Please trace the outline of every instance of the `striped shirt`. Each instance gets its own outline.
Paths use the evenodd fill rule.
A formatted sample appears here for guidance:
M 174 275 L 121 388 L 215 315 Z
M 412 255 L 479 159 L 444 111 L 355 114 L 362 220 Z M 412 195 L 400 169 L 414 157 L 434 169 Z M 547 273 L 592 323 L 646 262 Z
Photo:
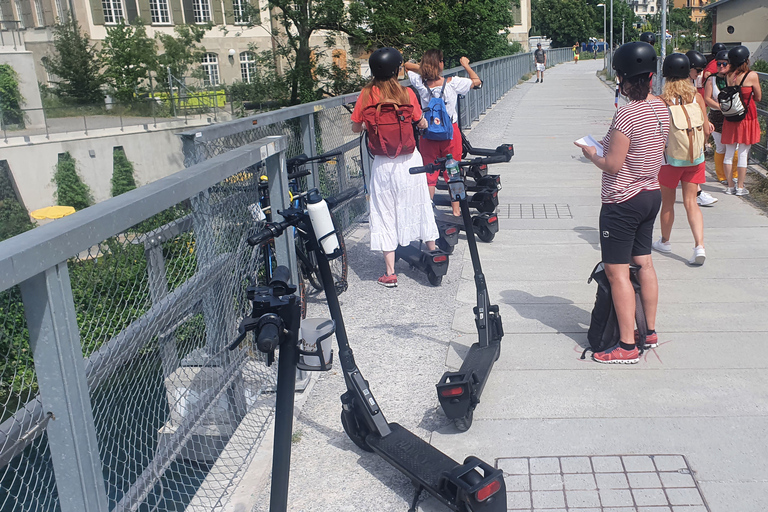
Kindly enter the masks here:
M 609 150 L 611 133 L 614 129 L 626 135 L 630 140 L 629 148 L 624 164 L 617 174 L 602 173 L 601 199 L 603 203 L 618 203 L 625 202 L 644 190 L 659 190 L 658 175 L 659 170 L 664 161 L 664 152 L 669 129 L 669 112 L 665 104 L 658 97 L 650 101 L 633 101 L 621 107 L 616 112 L 611 127 L 602 142 L 606 155 Z

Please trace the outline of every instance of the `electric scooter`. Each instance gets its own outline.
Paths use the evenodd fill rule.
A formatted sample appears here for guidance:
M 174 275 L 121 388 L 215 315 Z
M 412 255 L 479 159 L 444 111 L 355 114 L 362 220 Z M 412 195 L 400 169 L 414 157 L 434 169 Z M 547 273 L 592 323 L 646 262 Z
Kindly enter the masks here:
M 395 261 L 401 259 L 407 263 L 413 268 L 417 269 L 427 274 L 428 281 L 434 286 L 440 286 L 442 282 L 443 276 L 447 273 L 449 260 L 449 254 L 441 249 L 429 250 L 423 242 L 419 241 L 414 241 L 406 246 L 398 246 L 395 252 Z
M 347 335 L 328 260 L 335 256 L 325 254 L 307 212 L 295 209 L 280 211 L 285 221 L 267 224 L 263 230 L 248 240 L 255 245 L 281 235 L 287 227 L 294 226 L 305 239 L 308 248 L 316 254 L 321 278 L 323 282 L 329 309 L 335 324 L 335 331 L 339 352 L 339 359 L 347 390 L 341 397 L 342 407 L 341 418 L 342 426 L 353 443 L 366 452 L 376 453 L 413 482 L 417 490 L 408 512 L 414 512 L 421 492 L 425 490 L 453 511 L 466 512 L 506 512 L 506 491 L 502 472 L 472 455 L 459 463 L 398 424 L 388 422 L 362 373 L 356 365 Z M 355 195 L 357 190 L 345 192 L 326 202 L 331 207 Z
M 469 250 L 474 271 L 477 301 L 473 310 L 478 334 L 478 342 L 472 345 L 458 372 L 446 372 L 436 386 L 439 401 L 447 417 L 453 421 L 458 430 L 465 431 L 469 429 L 473 420 L 473 414 L 494 364 L 500 355 L 503 327 L 498 305 L 491 305 L 486 282 L 481 266 L 463 178 L 458 174 L 451 177 L 449 181 L 449 191 L 453 199 L 459 201 L 466 232 Z M 510 155 L 507 153 L 494 156 L 477 158 L 469 162 L 460 162 L 459 166 L 497 163 L 509 161 Z M 409 169 L 412 174 L 445 169 L 445 160 L 437 163 Z

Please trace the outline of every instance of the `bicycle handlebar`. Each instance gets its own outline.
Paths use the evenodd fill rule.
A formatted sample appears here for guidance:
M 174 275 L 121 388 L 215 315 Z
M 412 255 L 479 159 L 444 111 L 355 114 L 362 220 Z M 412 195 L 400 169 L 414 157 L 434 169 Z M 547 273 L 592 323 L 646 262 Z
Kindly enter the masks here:
M 468 167 L 476 165 L 502 163 L 510 161 L 512 155 L 506 152 L 500 154 L 494 151 L 491 156 L 481 157 L 476 158 L 459 162 L 459 167 Z M 410 174 L 418 174 L 426 172 L 431 172 L 445 170 L 445 166 L 446 160 L 442 159 L 438 159 L 435 163 L 408 169 Z

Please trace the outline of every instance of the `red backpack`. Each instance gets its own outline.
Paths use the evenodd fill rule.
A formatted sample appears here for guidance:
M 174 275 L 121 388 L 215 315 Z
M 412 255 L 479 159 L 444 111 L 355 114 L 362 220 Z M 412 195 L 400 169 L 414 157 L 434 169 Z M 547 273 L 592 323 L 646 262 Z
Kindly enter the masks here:
M 413 132 L 413 104 L 401 105 L 390 102 L 380 102 L 363 108 L 362 116 L 368 133 L 368 144 L 371 154 L 386 156 L 393 159 L 401 154 L 412 154 L 416 148 L 416 144 Z

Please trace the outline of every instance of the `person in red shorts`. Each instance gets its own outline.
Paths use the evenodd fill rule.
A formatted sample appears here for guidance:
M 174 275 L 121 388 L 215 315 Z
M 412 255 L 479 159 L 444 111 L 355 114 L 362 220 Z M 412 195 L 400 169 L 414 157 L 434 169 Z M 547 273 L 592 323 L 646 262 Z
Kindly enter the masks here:
M 441 141 L 429 140 L 422 137 L 419 142 L 419 150 L 423 158 L 424 164 L 433 163 L 436 158 L 446 157 L 449 153 L 457 160 L 461 160 L 462 150 L 461 134 L 458 125 L 458 115 L 457 111 L 458 95 L 464 95 L 473 87 L 479 87 L 482 83 L 479 77 L 471 68 L 467 57 L 461 57 L 460 64 L 466 71 L 469 78 L 455 76 L 446 78 L 441 77 L 444 67 L 443 51 L 436 49 L 432 49 L 425 52 L 419 64 L 407 62 L 404 66 L 408 73 L 408 78 L 418 94 L 422 108 L 427 108 L 431 97 L 438 97 L 443 89 L 443 99 L 453 124 L 453 136 L 451 140 Z M 430 196 L 434 198 L 439 172 L 434 172 L 427 175 Z M 452 207 L 454 216 L 461 216 L 459 202 L 453 202 Z M 445 171 L 442 175 L 447 183 L 448 179 Z M 445 89 L 442 88 L 445 80 Z
M 683 202 L 694 239 L 694 252 L 688 263 L 692 265 L 702 265 L 706 258 L 703 234 L 703 217 L 696 200 L 698 185 L 705 182 L 705 165 L 703 148 L 697 148 L 703 150 L 697 160 L 686 166 L 661 165 L 658 177 L 661 191 L 662 201 L 660 218 L 662 237 L 653 244 L 653 249 L 666 254 L 672 252 L 670 240 L 672 227 L 674 220 L 674 206 L 676 198 L 676 188 L 682 181 Z M 697 91 L 689 76 L 691 66 L 687 56 L 679 53 L 668 55 L 663 64 L 663 75 L 666 79 L 661 97 L 668 105 L 681 103 L 686 104 L 694 103 L 700 107 L 704 121 L 704 129 L 705 141 L 710 137 L 711 125 L 707 119 L 706 108 L 703 98 Z

